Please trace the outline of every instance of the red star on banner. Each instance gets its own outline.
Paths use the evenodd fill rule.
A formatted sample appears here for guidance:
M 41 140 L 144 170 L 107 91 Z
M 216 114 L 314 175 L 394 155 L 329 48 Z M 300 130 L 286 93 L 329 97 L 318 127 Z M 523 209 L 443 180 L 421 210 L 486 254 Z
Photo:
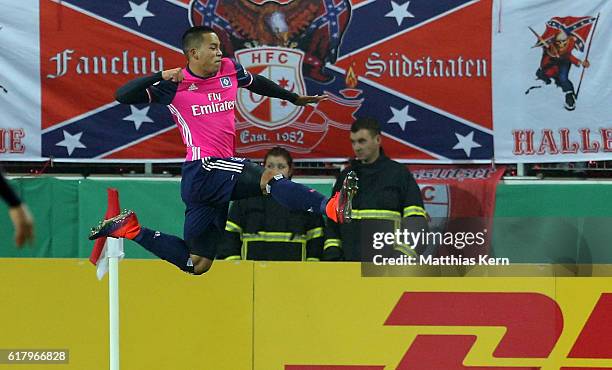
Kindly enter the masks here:
M 283 77 L 282 79 L 278 80 L 279 86 L 283 88 L 287 88 L 289 83 L 289 80 L 288 80 Z

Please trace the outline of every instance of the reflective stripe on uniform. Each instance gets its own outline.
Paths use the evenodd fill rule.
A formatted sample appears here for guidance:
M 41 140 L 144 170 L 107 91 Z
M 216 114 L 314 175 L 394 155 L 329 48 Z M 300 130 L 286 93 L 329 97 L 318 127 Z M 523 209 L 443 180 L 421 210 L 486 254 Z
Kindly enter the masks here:
M 231 221 L 227 220 L 225 230 L 231 232 L 243 233 L 242 232 L 242 228 L 237 224 Z
M 352 209 L 352 219 L 371 219 L 386 220 L 390 220 L 395 221 L 400 219 L 402 215 L 398 212 L 389 210 L 369 209 L 362 210 L 356 209 Z
M 406 255 L 415 257 L 419 256 L 417 254 L 409 245 L 395 244 L 393 247 L 393 249 L 402 253 Z
M 404 213 L 403 217 L 418 216 L 427 217 L 427 213 L 426 213 L 425 209 L 419 206 L 410 206 L 404 208 L 403 213 Z
M 327 239 L 324 243 L 324 250 L 330 247 L 334 247 L 341 248 L 341 240 L 339 239 Z
M 267 232 L 261 231 L 257 233 L 245 233 L 241 234 L 242 245 L 241 252 L 242 259 L 247 259 L 249 243 L 254 242 L 276 242 L 295 243 L 299 243 L 301 250 L 302 261 L 306 260 L 306 249 L 307 237 L 304 235 L 295 235 L 294 233 L 286 232 Z
M 261 231 L 257 233 L 243 233 L 241 237 L 244 242 L 245 240 L 252 241 L 278 242 L 300 242 L 298 243 L 306 242 L 307 237 L 303 235 L 296 235 L 292 233 L 288 232 L 265 232 Z
M 324 236 L 323 235 L 323 229 L 322 227 L 318 227 L 307 231 L 306 235 L 306 239 L 309 240 Z

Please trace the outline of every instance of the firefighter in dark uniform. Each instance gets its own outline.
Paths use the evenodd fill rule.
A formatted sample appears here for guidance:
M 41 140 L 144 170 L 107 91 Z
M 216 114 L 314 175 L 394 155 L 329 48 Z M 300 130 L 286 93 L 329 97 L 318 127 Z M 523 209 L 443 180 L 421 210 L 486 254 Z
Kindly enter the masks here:
M 322 252 L 323 242 L 323 220 L 321 216 L 313 213 L 301 211 L 292 211 L 276 202 L 272 197 L 266 196 L 246 199 L 235 201 L 230 209 L 226 226 L 225 238 L 218 252 L 217 259 L 236 260 L 297 261 L 319 261 Z M 282 173 L 287 179 L 291 177 L 293 162 L 289 152 L 282 147 L 275 147 L 267 153 L 264 162 L 265 168 Z
M 396 230 L 427 231 L 427 217 L 418 185 L 406 166 L 388 158 L 381 147 L 380 125 L 375 119 L 361 118 L 352 123 L 350 136 L 352 147 L 356 156 L 341 173 L 334 186 L 334 192 L 339 189 L 348 172 L 352 170 L 357 173 L 359 189 L 353 201 L 353 222 L 338 225 L 329 219 L 325 233 L 326 238 L 322 260 L 332 261 L 337 260 L 373 262 L 371 258 L 374 253 L 372 236 L 373 232 L 392 232 Z M 414 256 L 423 251 L 402 242 L 389 245 L 390 254 L 387 250 L 386 256 L 402 254 Z

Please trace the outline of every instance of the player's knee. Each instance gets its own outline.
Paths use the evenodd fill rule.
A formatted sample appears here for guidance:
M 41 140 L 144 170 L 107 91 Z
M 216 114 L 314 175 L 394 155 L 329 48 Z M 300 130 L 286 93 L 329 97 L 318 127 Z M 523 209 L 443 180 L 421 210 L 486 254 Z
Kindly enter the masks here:
M 192 256 L 193 264 L 193 274 L 196 275 L 201 275 L 207 272 L 212 266 L 213 261 L 207 258 L 198 256 Z
M 277 172 L 266 169 L 262 174 L 260 180 L 260 185 L 261 189 L 265 191 L 266 187 L 271 179 L 272 179 Z
M 194 266 L 194 270 L 193 274 L 196 275 L 201 275 L 207 272 L 210 268 L 210 266 L 205 266 L 201 267 L 197 266 Z
M 273 180 L 277 181 L 278 180 L 285 178 L 283 174 L 276 170 L 273 171 L 271 170 L 266 169 L 262 175 L 261 177 L 260 184 L 262 190 L 264 194 L 269 194 L 271 189 L 270 186 L 270 182 Z

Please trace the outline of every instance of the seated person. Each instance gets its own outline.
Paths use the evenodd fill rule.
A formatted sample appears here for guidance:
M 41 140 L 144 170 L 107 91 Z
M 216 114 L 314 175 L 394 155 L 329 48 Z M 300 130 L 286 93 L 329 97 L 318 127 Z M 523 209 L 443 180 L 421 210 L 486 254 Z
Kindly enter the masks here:
M 269 196 L 244 199 L 233 202 L 229 212 L 224 239 L 219 248 L 217 258 L 231 260 L 241 259 L 250 260 L 286 261 L 318 261 L 322 253 L 323 239 L 323 220 L 320 215 L 309 212 L 289 209 L 281 205 Z M 268 152 L 264 160 L 264 165 L 267 169 L 281 173 L 287 178 L 291 178 L 293 167 L 293 160 L 290 154 L 285 148 L 275 147 Z

